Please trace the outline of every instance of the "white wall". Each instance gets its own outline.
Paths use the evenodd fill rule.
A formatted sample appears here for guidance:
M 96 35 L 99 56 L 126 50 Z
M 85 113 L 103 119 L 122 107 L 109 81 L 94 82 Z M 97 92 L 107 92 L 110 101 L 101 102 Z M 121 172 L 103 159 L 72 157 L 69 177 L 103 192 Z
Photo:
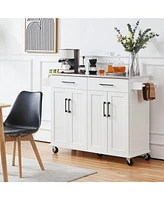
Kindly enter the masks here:
M 0 102 L 7 102 L 12 104 L 18 93 L 23 89 L 35 91 L 40 90 L 44 91 L 43 110 L 43 119 L 39 137 L 42 140 L 50 141 L 50 120 L 51 122 L 50 114 L 51 110 L 50 103 L 50 89 L 43 86 L 42 84 L 42 80 L 47 77 L 48 69 L 57 67 L 59 57 L 58 54 L 38 54 L 24 52 L 24 19 L 22 18 L 17 19 L 11 18 L 6 18 L 0 19 L 0 97 Z M 64 18 L 59 20 L 58 38 L 59 48 L 79 48 L 81 55 L 106 55 L 106 53 L 113 52 L 120 53 L 124 58 L 127 63 L 128 53 L 125 53 L 120 43 L 117 42 L 116 33 L 114 29 L 115 26 L 121 30 L 123 34 L 127 34 L 127 29 L 126 24 L 129 23 L 135 26 L 135 22 L 139 19 L 114 18 L 104 19 L 84 19 L 74 19 Z M 150 129 L 151 131 L 151 148 L 153 157 L 157 157 L 164 158 L 164 98 L 164 28 L 163 30 L 164 19 L 148 19 L 144 18 L 140 20 L 140 28 L 143 30 L 149 27 L 151 27 L 153 31 L 161 35 L 157 38 L 154 38 L 148 45 L 146 49 L 140 51 L 139 55 L 140 57 L 140 63 L 142 67 L 142 71 L 149 75 L 153 75 L 152 79 L 157 79 L 159 83 L 159 88 L 157 88 L 157 100 L 151 103 Z M 4 117 L 8 114 L 9 108 L 4 111 Z
M 138 19 L 132 18 L 133 19 L 121 18 L 117 18 L 102 19 L 104 18 L 96 19 L 86 19 L 88 18 L 80 19 L 67 18 L 63 19 L 59 19 L 59 25 L 58 29 L 59 35 L 59 48 L 79 48 L 82 55 L 87 55 L 96 54 L 104 55 L 108 52 L 113 51 L 119 53 L 124 53 L 122 46 L 117 41 L 115 27 L 119 28 L 123 34 L 127 34 L 127 29 L 126 24 L 129 23 L 134 25 Z M 24 52 L 24 18 L 7 18 L 5 19 L 0 19 L 0 54 L 28 54 Z M 150 18 L 140 19 L 140 29 L 144 30 L 150 26 L 154 32 L 157 32 L 161 37 L 157 39 L 153 39 L 153 41 L 148 44 L 148 48 L 139 52 L 144 56 L 164 56 L 164 41 L 163 43 L 164 35 L 164 30 L 162 27 L 164 19 L 150 19 Z

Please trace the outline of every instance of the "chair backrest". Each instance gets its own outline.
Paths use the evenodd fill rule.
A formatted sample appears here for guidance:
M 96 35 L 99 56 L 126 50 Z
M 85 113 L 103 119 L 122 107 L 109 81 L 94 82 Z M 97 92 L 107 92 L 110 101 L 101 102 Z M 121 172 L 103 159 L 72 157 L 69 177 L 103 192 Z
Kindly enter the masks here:
M 4 123 L 5 126 L 25 127 L 39 128 L 41 123 L 42 105 L 42 96 L 43 96 L 42 92 L 34 92 L 22 91 L 18 96 L 9 114 Z

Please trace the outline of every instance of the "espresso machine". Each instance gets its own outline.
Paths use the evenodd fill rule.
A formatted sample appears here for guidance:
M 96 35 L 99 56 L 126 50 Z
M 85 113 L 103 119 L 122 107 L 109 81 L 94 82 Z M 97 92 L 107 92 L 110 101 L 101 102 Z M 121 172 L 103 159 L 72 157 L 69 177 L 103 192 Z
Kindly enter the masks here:
M 78 74 L 79 60 L 80 50 L 78 49 L 60 49 L 59 53 L 60 57 L 61 58 L 57 61 L 60 62 L 61 62 L 61 66 L 60 73 L 73 73 Z

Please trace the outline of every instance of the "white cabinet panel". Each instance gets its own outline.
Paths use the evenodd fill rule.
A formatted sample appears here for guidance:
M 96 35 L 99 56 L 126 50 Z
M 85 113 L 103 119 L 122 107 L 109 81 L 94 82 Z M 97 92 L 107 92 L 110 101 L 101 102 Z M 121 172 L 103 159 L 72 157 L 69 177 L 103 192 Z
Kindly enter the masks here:
M 56 88 L 52 90 L 52 117 L 53 121 L 52 126 L 52 143 L 55 145 L 59 145 L 63 147 L 67 147 L 68 145 L 69 126 L 70 124 L 68 114 L 69 113 L 65 112 L 65 100 L 67 97 L 67 93 L 65 89 L 60 89 Z
M 70 100 L 69 105 L 70 103 L 70 108 L 71 114 L 70 112 L 71 121 L 70 138 L 69 143 L 70 141 L 70 147 L 75 148 L 82 149 L 86 149 L 87 147 L 87 122 L 87 92 L 82 90 L 71 90 L 70 93 Z
M 88 94 L 88 150 L 97 152 L 98 153 L 107 153 L 107 92 L 93 91 L 89 91 Z
M 108 152 L 114 155 L 123 156 L 129 155 L 128 154 L 128 109 L 128 94 L 126 93 L 108 93 L 108 102 L 110 102 L 110 108 L 109 110 L 110 116 L 108 119 Z

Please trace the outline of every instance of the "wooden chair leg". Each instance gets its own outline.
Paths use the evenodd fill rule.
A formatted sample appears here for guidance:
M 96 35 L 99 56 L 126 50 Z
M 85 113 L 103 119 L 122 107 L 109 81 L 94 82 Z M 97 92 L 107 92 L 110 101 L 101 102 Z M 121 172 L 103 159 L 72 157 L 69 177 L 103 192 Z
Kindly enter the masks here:
M 41 159 L 36 145 L 32 135 L 30 135 L 28 136 L 33 149 L 37 159 L 40 166 L 41 170 L 45 170 Z
M 19 136 L 17 137 L 18 147 L 18 161 L 19 173 L 19 177 L 22 178 L 22 167 L 21 154 L 21 136 Z
M 2 114 L 2 110 L 0 107 L 0 150 L 1 160 L 2 168 L 3 178 L 4 182 L 8 182 L 8 178 L 7 165 L 6 156 L 5 141 L 4 133 L 3 120 Z
M 14 141 L 13 151 L 12 158 L 12 166 L 15 166 L 15 162 L 16 148 L 16 141 Z

